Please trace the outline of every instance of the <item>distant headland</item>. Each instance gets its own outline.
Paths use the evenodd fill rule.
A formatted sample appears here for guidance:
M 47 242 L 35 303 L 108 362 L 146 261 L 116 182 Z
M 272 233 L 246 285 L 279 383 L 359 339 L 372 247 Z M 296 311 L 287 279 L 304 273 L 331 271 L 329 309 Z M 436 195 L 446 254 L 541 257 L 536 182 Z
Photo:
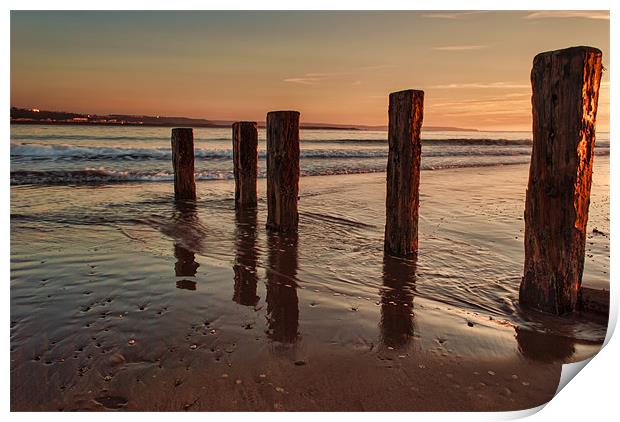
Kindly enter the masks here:
M 11 107 L 10 114 L 10 124 L 62 125 L 130 126 L 169 127 L 185 126 L 199 128 L 229 128 L 234 121 L 218 120 L 211 120 L 199 118 L 156 116 L 111 114 L 107 115 L 87 114 L 71 112 L 42 110 L 35 108 L 25 108 Z M 388 130 L 386 126 L 351 125 L 315 123 L 300 123 L 301 129 L 355 130 Z M 477 132 L 479 129 L 451 127 L 428 126 L 423 126 L 424 131 L 464 131 Z M 259 127 L 265 127 L 265 122 L 258 122 Z

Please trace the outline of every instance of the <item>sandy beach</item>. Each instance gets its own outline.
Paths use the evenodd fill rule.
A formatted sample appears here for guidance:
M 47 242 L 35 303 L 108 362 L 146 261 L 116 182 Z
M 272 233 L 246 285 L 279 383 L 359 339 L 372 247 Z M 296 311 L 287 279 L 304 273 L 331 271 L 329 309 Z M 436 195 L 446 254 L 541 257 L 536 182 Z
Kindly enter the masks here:
M 13 410 L 512 410 L 535 407 L 551 399 L 557 387 L 562 363 L 581 360 L 597 353 L 606 333 L 606 316 L 551 317 L 522 309 L 516 304 L 523 262 L 523 211 L 528 165 L 521 165 L 421 171 L 420 246 L 418 260 L 401 260 L 382 256 L 385 203 L 385 173 L 300 178 L 300 227 L 296 236 L 269 235 L 265 229 L 265 180 L 260 178 L 258 211 L 235 214 L 233 181 L 198 181 L 198 202 L 181 207 L 173 205 L 170 182 L 69 186 L 12 186 L 11 191 L 11 406 Z M 596 157 L 589 220 L 584 286 L 609 289 L 609 157 Z

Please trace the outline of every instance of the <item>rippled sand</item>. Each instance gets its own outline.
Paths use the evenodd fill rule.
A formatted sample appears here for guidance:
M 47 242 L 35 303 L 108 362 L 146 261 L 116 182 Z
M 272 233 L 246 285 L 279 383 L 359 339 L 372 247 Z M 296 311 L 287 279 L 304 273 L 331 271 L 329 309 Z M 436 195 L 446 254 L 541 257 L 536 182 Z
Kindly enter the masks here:
M 597 352 L 606 332 L 606 318 L 583 315 L 555 319 L 520 309 L 516 302 L 523 261 L 523 207 L 527 175 L 527 165 L 421 172 L 420 251 L 417 260 L 406 261 L 382 256 L 385 192 L 385 174 L 307 177 L 301 179 L 300 228 L 296 236 L 269 235 L 265 229 L 266 207 L 262 200 L 257 210 L 235 214 L 231 181 L 199 182 L 197 204 L 174 205 L 171 183 L 150 183 L 109 186 L 12 186 L 11 195 L 11 406 L 13 410 L 496 410 L 529 408 L 547 402 L 556 390 L 562 363 L 583 359 Z M 609 289 L 609 158 L 597 156 L 590 216 L 584 286 Z M 260 181 L 260 193 L 264 198 L 264 180 Z

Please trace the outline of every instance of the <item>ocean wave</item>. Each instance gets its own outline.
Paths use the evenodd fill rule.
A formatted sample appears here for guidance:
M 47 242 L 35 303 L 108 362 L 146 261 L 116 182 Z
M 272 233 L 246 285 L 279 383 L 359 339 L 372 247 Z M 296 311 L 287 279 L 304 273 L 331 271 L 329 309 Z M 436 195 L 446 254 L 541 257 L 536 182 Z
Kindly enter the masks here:
M 99 184 L 111 184 L 135 182 L 155 182 L 174 181 L 173 173 L 166 171 L 132 170 L 124 171 L 102 168 L 87 168 L 76 170 L 12 171 L 10 177 L 11 185 L 76 185 Z M 378 173 L 387 171 L 384 164 L 354 167 L 346 167 L 336 166 L 324 168 L 302 168 L 300 176 L 315 176 Z M 422 163 L 422 170 L 428 171 L 455 168 L 488 167 L 528 163 L 524 156 L 523 160 L 500 162 L 462 162 Z M 233 180 L 234 176 L 232 171 L 210 170 L 202 170 L 195 173 L 196 181 L 217 180 Z M 257 176 L 262 179 L 267 176 L 262 170 Z
M 91 161 L 114 160 L 146 160 L 171 161 L 171 151 L 167 148 L 130 148 L 90 147 L 62 145 L 21 144 L 11 143 L 11 159 L 15 160 L 36 161 Z M 387 144 L 384 148 L 376 149 L 305 149 L 301 149 L 301 158 L 325 159 L 334 158 L 378 158 L 387 157 L 388 151 Z M 493 156 L 516 155 L 530 155 L 529 148 L 483 148 L 441 149 L 437 148 L 423 152 L 427 156 Z M 194 155 L 198 159 L 232 159 L 232 149 L 203 149 L 197 148 Z M 260 158 L 265 158 L 266 151 L 262 150 L 258 152 Z
M 14 140 L 31 140 L 35 139 L 52 141 L 56 140 L 63 141 L 73 140 L 82 141 L 94 141 L 98 140 L 113 141 L 143 141 L 147 140 L 162 141 L 170 140 L 170 136 L 162 137 L 164 136 L 149 136 L 144 134 L 131 136 L 132 135 L 116 135 L 106 134 L 102 135 L 92 134 L 84 135 L 86 134 L 48 134 L 36 133 L 36 135 L 30 134 L 12 134 L 11 137 Z
M 66 145 L 55 145 L 25 144 L 11 143 L 11 159 L 22 161 L 96 161 L 115 160 L 137 161 L 141 160 L 164 161 L 171 161 L 171 151 L 167 148 L 124 148 L 102 147 L 89 147 Z M 503 147 L 498 144 L 491 148 L 484 148 L 474 145 L 468 145 L 461 148 L 429 148 L 433 143 L 423 144 L 423 155 L 429 157 L 501 156 L 531 155 L 531 148 L 518 147 Z M 301 158 L 321 159 L 376 158 L 383 158 L 388 156 L 387 144 L 384 148 L 376 149 L 348 149 L 344 148 L 336 149 L 301 149 Z M 196 148 L 195 153 L 196 159 L 232 159 L 232 149 L 204 149 Z M 596 155 L 609 155 L 609 148 L 600 145 L 596 150 Z M 262 149 L 259 153 L 259 158 L 265 158 L 266 152 Z
M 59 170 L 37 171 L 11 171 L 11 185 L 50 184 L 102 184 L 111 183 L 144 182 L 171 181 L 174 179 L 173 173 L 157 171 L 123 171 L 101 168 L 87 168 L 80 170 Z M 229 179 L 232 177 L 222 172 L 206 172 L 195 174 L 196 180 L 206 180 Z

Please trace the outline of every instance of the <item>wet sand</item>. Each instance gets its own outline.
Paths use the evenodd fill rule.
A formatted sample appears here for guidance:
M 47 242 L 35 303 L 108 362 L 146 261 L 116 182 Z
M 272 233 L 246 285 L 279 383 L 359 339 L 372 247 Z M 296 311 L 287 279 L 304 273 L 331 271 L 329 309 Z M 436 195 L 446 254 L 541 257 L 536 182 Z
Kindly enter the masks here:
M 300 227 L 298 235 L 269 235 L 264 228 L 266 209 L 262 200 L 257 211 L 234 213 L 232 182 L 198 182 L 199 202 L 179 207 L 171 203 L 171 184 L 163 183 L 81 187 L 13 187 L 11 231 L 11 410 L 515 410 L 535 407 L 551 399 L 558 385 L 562 363 L 580 360 L 597 353 L 606 331 L 606 319 L 579 314 L 558 319 L 521 309 L 516 302 L 523 259 L 523 206 L 528 166 L 510 166 L 421 172 L 420 253 L 416 260 L 401 260 L 382 256 L 385 174 L 309 177 L 301 178 Z M 590 216 L 584 286 L 609 289 L 609 159 L 597 157 Z M 264 180 L 260 181 L 260 194 L 264 198 Z
M 519 410 L 543 404 L 551 399 L 559 381 L 560 372 L 558 365 L 543 365 L 532 362 L 500 359 L 471 361 L 422 352 L 414 356 L 392 353 L 355 353 L 336 349 L 323 351 L 318 355 L 296 360 L 276 353 L 268 358 L 251 359 L 214 368 L 211 359 L 186 369 L 182 364 L 163 367 L 149 377 L 132 368 L 112 370 L 113 381 L 102 381 L 103 373 L 89 377 L 64 391 L 72 396 L 71 402 L 59 399 L 57 393 L 44 402 L 13 403 L 13 410 L 56 410 L 249 411 L 468 411 Z M 15 389 L 14 393 L 40 397 L 40 386 L 26 389 Z M 148 362 L 129 362 L 122 365 L 147 366 Z

